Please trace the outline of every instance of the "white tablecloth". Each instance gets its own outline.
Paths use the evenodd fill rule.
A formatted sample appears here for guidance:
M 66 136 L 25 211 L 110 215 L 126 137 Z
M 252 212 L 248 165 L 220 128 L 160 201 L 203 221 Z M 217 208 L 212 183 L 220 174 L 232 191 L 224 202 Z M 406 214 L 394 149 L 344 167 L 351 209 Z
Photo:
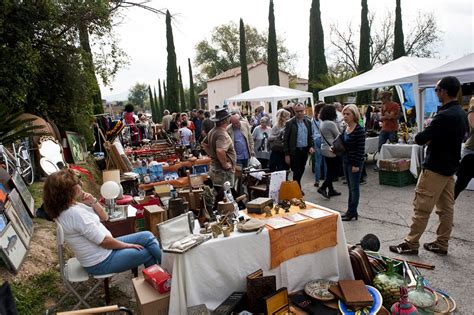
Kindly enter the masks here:
M 411 160 L 410 165 L 410 171 L 416 179 L 418 176 L 418 170 L 421 166 L 422 161 L 421 160 L 421 153 L 423 147 L 415 144 L 383 144 L 379 156 L 379 160 L 383 159 L 398 158 L 407 158 Z M 379 162 L 376 164 L 379 165 Z
M 308 281 L 321 278 L 334 280 L 343 279 L 353 279 L 353 275 L 347 248 L 342 222 L 339 215 L 337 226 L 337 245 L 318 252 L 297 257 L 284 262 L 277 268 L 270 270 L 270 243 L 268 231 L 264 229 L 260 234 L 233 232 L 229 238 L 220 237 L 208 241 L 182 255 L 163 253 L 163 267 L 172 273 L 172 279 L 169 314 L 187 314 L 187 307 L 205 303 L 208 309 L 214 309 L 219 305 L 232 293 L 236 291 L 246 291 L 246 276 L 251 273 L 261 268 L 265 275 L 275 275 L 277 288 L 287 287 L 289 292 L 301 290 Z
M 379 137 L 367 137 L 365 141 L 365 154 L 373 154 L 377 152 L 378 150 Z

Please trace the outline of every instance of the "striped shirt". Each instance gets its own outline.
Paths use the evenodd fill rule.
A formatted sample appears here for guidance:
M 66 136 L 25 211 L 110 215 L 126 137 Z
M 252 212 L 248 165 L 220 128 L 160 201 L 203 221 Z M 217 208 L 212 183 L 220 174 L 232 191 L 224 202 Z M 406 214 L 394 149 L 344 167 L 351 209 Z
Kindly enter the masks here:
M 357 124 L 355 128 L 351 133 L 347 133 L 347 129 L 344 130 L 343 138 L 346 151 L 345 150 L 344 159 L 349 162 L 352 166 L 361 167 L 363 163 L 364 159 L 365 151 L 365 132 L 363 128 L 358 124 Z

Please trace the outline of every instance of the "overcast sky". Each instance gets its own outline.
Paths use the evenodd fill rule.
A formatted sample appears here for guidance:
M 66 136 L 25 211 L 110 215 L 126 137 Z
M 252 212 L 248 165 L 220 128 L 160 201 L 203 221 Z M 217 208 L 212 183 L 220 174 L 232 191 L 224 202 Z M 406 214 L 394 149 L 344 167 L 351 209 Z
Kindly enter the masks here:
M 214 27 L 233 21 L 238 24 L 241 17 L 246 24 L 256 27 L 260 31 L 266 31 L 268 27 L 268 12 L 269 0 L 240 0 L 236 1 L 222 0 L 154 0 L 147 4 L 158 9 L 168 9 L 174 17 L 173 32 L 178 66 L 182 67 L 184 86 L 189 86 L 187 58 L 195 59 L 195 45 L 205 38 L 209 39 Z M 156 85 L 158 78 L 165 79 L 167 62 L 165 18 L 142 9 L 132 8 L 125 11 L 119 25 L 115 29 L 122 48 L 130 57 L 128 66 L 120 71 L 113 82 L 107 87 L 101 86 L 103 98 L 125 93 L 137 82 Z M 402 14 L 405 37 L 414 23 L 419 12 L 423 13 L 434 12 L 441 34 L 441 42 L 438 47 L 440 58 L 456 58 L 474 52 L 474 0 L 402 0 Z M 309 24 L 309 15 L 311 0 L 274 0 L 276 30 L 278 35 L 282 37 L 290 51 L 297 54 L 296 75 L 307 79 Z M 350 22 L 358 29 L 360 21 L 360 0 L 321 0 L 321 14 L 325 36 L 326 58 L 330 57 L 331 49 L 329 38 L 331 23 L 345 27 Z M 369 11 L 380 17 L 386 16 L 389 11 L 395 12 L 395 0 L 368 0 Z M 193 69 L 195 74 L 198 69 Z

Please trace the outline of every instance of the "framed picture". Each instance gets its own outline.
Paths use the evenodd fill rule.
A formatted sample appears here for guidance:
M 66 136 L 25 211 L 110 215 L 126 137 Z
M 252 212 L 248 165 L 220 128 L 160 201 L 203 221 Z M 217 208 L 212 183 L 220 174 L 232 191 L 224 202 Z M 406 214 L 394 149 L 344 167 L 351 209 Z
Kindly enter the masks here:
M 4 206 L 8 198 L 8 194 L 9 192 L 5 186 L 1 183 L 0 184 L 0 210 L 4 209 Z
M 6 214 L 0 213 L 0 235 L 3 232 L 7 225 L 8 221 L 5 215 Z
M 30 217 L 34 217 L 35 212 L 34 207 L 34 200 L 25 183 L 20 175 L 16 172 L 12 175 L 12 180 L 14 185 L 18 191 L 23 201 L 30 216 Z
M 8 204 L 7 202 L 5 213 L 8 218 L 10 222 L 13 226 L 21 240 L 27 249 L 29 245 L 31 239 L 31 235 L 28 231 L 26 227 L 21 221 L 19 215 L 15 210 L 11 202 L 9 202 Z
M 13 226 L 10 221 L 2 233 L 0 233 L 0 254 L 6 265 L 10 267 L 16 273 L 17 273 L 27 253 L 27 249 L 22 242 Z
M 21 197 L 16 189 L 13 189 L 9 196 L 10 203 L 11 203 L 14 209 L 18 214 L 20 220 L 26 228 L 30 236 L 33 235 L 33 231 L 34 227 L 33 222 L 28 213 L 21 199 Z
M 66 131 L 66 136 L 73 160 L 75 164 L 82 164 L 86 162 L 87 152 L 87 148 L 84 136 L 78 133 L 74 132 Z
M 209 169 L 209 168 L 207 164 L 203 164 L 201 165 L 193 165 L 192 168 L 192 173 L 195 174 L 207 174 Z

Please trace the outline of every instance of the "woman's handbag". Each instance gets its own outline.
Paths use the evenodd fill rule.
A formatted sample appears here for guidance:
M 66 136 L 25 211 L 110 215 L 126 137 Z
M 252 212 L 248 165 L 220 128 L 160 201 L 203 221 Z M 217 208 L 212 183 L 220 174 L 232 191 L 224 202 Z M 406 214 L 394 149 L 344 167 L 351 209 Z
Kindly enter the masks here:
M 333 142 L 331 148 L 332 152 L 337 156 L 341 156 L 344 155 L 346 150 L 345 147 L 343 140 L 343 133 L 341 134 L 339 134 Z
M 284 143 L 283 132 L 280 132 L 278 136 L 278 137 L 275 138 L 271 140 L 269 140 L 269 147 L 272 152 L 283 152 L 284 148 Z

